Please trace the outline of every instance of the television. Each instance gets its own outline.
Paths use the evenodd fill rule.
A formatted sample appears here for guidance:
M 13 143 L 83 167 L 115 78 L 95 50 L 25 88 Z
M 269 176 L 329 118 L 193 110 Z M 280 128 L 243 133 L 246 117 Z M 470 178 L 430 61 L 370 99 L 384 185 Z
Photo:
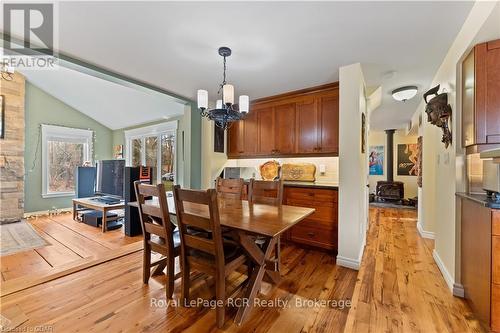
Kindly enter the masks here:
M 124 195 L 124 180 L 125 160 L 101 160 L 96 162 L 96 183 L 95 190 L 96 194 L 122 199 Z

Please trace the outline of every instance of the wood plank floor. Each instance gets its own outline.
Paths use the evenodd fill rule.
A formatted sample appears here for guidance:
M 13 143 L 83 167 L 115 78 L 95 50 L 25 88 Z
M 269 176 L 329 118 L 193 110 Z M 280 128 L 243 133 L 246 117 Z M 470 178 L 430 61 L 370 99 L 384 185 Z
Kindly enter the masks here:
M 411 210 L 397 209 L 379 209 L 370 209 L 370 227 L 362 264 L 353 296 L 353 303 L 346 326 L 346 332 L 464 332 L 482 332 L 481 328 L 465 301 L 452 295 L 432 257 L 433 241 L 421 238 L 416 229 L 416 212 Z
M 237 327 L 233 322 L 236 308 L 228 311 L 223 332 L 413 332 L 482 332 L 464 300 L 452 296 L 432 258 L 432 241 L 420 239 L 416 230 L 415 213 L 407 210 L 371 209 L 368 240 L 360 272 L 336 266 L 333 256 L 326 253 L 302 248 L 289 244 L 282 251 L 283 279 L 276 288 L 264 282 L 259 299 L 285 302 L 286 306 L 255 307 L 248 321 Z M 165 275 L 152 278 L 147 286 L 143 284 L 141 276 L 142 254 L 138 252 L 2 297 L 0 304 L 0 311 L 25 320 L 17 330 L 24 330 L 45 324 L 56 332 L 217 332 L 214 310 L 202 307 L 165 306 Z M 212 282 L 199 274 L 192 293 L 193 298 L 209 299 L 213 292 Z M 352 300 L 353 308 L 323 307 L 313 302 L 319 300 Z M 234 273 L 228 279 L 233 285 L 246 277 L 241 273 Z M 174 299 L 179 298 L 179 279 L 176 283 Z M 297 306 L 308 300 L 313 303 L 308 306 Z M 105 240 L 94 240 L 102 245 Z
M 66 266 L 83 258 L 90 258 L 97 259 L 112 250 L 142 240 L 141 236 L 131 237 L 124 236 L 123 229 L 109 231 L 103 234 L 101 229 L 73 221 L 71 214 L 62 214 L 53 216 L 45 216 L 27 220 L 34 228 L 50 245 L 1 257 L 1 275 L 2 281 L 8 281 L 25 276 L 29 274 L 34 275 L 49 274 L 56 267 Z

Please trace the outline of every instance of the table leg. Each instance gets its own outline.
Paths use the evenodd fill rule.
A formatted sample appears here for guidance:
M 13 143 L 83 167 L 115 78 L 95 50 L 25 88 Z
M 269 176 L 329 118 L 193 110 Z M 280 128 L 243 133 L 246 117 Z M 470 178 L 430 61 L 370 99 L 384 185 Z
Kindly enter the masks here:
M 276 238 L 270 239 L 263 247 L 264 251 L 255 244 L 252 237 L 240 231 L 239 236 L 241 245 L 243 246 L 249 255 L 250 259 L 255 263 L 252 273 L 251 273 L 249 281 L 244 297 L 248 300 L 247 305 L 240 307 L 235 318 L 235 323 L 239 325 L 244 321 L 249 314 L 253 306 L 254 300 L 260 290 L 263 277 L 266 272 L 266 261 L 270 259 L 276 242 Z
M 102 224 L 102 231 L 104 234 L 107 230 L 107 210 L 105 209 L 103 209 Z
M 76 220 L 77 216 L 77 205 L 74 201 L 73 204 L 73 220 L 77 221 Z

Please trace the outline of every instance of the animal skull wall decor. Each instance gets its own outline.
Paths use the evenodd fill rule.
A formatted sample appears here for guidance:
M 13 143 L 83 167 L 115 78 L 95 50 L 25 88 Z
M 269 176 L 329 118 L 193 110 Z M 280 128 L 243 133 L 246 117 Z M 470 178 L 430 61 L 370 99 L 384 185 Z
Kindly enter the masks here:
M 448 123 L 448 119 L 450 118 L 452 111 L 450 104 L 448 104 L 448 98 L 446 92 L 442 93 L 438 93 L 440 85 L 435 86 L 437 87 L 432 88 L 426 92 L 423 96 L 424 100 L 426 103 L 426 107 L 425 111 L 428 117 L 428 122 L 441 128 L 443 132 L 442 141 L 445 145 L 445 148 L 448 148 L 452 141 L 452 135 Z M 428 102 L 427 97 L 434 95 Z

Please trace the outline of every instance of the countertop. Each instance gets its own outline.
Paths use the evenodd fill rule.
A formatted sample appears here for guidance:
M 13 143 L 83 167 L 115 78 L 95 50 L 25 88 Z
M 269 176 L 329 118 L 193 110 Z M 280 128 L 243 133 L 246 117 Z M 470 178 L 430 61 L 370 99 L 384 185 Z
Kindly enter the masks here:
M 486 207 L 493 209 L 500 209 L 500 201 L 496 201 L 485 194 L 472 194 L 460 192 L 459 192 L 455 195 L 462 198 L 468 199 Z
M 294 181 L 284 181 L 283 183 L 285 187 L 295 187 L 312 188 L 316 188 L 333 189 L 338 190 L 339 184 L 336 182 L 316 181 L 316 182 Z M 247 183 L 250 181 L 247 179 L 245 179 L 245 183 Z

